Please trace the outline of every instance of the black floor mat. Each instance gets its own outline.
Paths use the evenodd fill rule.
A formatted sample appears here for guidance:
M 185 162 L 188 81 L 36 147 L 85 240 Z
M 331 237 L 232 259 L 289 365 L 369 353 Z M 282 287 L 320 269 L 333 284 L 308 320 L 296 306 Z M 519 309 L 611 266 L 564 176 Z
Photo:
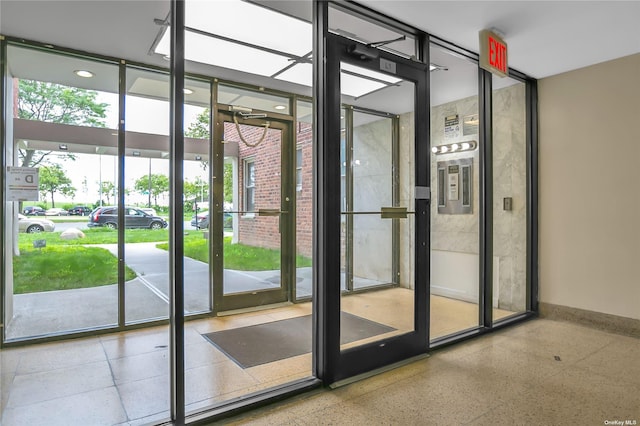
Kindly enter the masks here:
M 311 352 L 312 345 L 311 340 L 312 329 L 311 315 L 305 316 L 205 334 L 203 336 L 243 368 L 247 368 L 276 361 Z M 350 314 L 341 312 L 341 345 L 396 330 L 391 327 Z

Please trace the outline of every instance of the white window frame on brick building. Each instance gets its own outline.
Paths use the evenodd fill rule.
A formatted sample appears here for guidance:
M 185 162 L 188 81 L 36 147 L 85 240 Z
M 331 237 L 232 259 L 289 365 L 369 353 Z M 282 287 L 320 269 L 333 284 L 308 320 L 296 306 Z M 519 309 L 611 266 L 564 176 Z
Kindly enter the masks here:
M 244 165 L 243 169 L 244 175 L 244 194 L 243 201 L 245 213 L 245 216 L 252 217 L 254 216 L 255 206 L 255 162 L 254 158 L 244 159 Z M 254 167 L 253 168 L 253 179 L 251 180 L 250 166 Z M 249 203 L 251 198 L 251 204 Z
M 302 191 L 302 181 L 303 155 L 303 151 L 301 146 L 297 146 L 296 151 L 296 171 L 295 175 L 296 181 L 296 191 L 298 192 Z

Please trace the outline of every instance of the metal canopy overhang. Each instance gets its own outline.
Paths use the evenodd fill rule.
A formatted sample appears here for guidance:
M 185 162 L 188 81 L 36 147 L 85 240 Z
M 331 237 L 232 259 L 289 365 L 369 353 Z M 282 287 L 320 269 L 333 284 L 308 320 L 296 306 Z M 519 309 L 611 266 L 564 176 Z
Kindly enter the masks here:
M 14 119 L 14 138 L 19 148 L 52 151 L 58 151 L 62 153 L 77 153 L 117 155 L 118 141 L 117 130 L 105 128 L 88 127 L 35 121 L 22 119 Z M 133 151 L 138 151 L 143 158 L 165 158 L 169 150 L 169 136 L 134 132 L 126 132 L 126 155 L 133 155 Z M 185 160 L 195 160 L 195 156 L 200 156 L 202 160 L 208 160 L 209 150 L 209 142 L 203 139 L 185 138 Z M 238 157 L 238 142 L 229 142 L 224 144 L 224 157 Z M 67 144 L 67 150 L 60 149 L 58 144 Z

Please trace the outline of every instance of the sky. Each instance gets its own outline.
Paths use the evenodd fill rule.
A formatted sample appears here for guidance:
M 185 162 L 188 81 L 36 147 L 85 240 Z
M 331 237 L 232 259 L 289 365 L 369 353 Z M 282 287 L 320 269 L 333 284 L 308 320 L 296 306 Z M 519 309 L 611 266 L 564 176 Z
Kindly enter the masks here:
M 117 170 L 117 157 L 105 155 L 83 154 L 75 154 L 76 160 L 72 161 L 53 154 L 51 158 L 52 162 L 60 164 L 76 189 L 76 195 L 71 198 L 59 194 L 55 195 L 56 206 L 68 203 L 82 205 L 95 203 L 99 198 L 99 181 L 105 181 L 116 182 Z M 131 96 L 126 97 L 126 130 L 131 131 L 164 135 L 169 135 L 169 102 Z M 125 160 L 125 188 L 129 188 L 131 192 L 127 199 L 128 204 L 144 203 L 148 202 L 148 196 L 136 193 L 133 189 L 135 181 L 141 177 L 148 175 L 150 166 L 152 174 L 163 174 L 169 177 L 169 159 L 152 159 L 127 156 Z M 118 98 L 116 94 L 100 92 L 97 101 L 107 103 L 108 107 L 105 121 L 108 128 L 116 129 L 118 120 Z M 184 168 L 185 180 L 193 181 L 197 176 L 206 181 L 208 176 L 199 162 L 187 161 Z M 204 108 L 185 104 L 185 129 L 194 121 L 198 115 Z M 159 198 L 157 203 L 166 205 L 168 199 L 165 195 L 164 199 Z M 40 201 L 50 202 L 50 195 L 45 201 L 40 194 Z M 113 204 L 113 195 L 109 200 Z M 108 201 L 103 195 L 103 201 Z

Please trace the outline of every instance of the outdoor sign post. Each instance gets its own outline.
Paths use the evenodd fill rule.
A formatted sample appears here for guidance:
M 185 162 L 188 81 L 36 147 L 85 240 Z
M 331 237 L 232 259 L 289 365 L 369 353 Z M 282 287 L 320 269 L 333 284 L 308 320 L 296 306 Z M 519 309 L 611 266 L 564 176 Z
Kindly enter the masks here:
M 39 201 L 39 168 L 8 166 L 6 176 L 7 188 L 7 201 Z

